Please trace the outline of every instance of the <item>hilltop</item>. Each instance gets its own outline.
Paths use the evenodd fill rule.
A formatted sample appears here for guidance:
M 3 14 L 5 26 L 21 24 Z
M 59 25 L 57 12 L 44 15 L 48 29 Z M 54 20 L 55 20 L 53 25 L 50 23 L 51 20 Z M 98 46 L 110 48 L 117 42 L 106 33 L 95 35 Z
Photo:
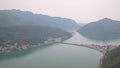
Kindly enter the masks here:
M 76 21 L 75 23 L 75 21 L 71 19 L 58 17 L 54 17 L 46 15 L 40 14 L 36 14 L 29 11 L 24 11 L 18 10 L 12 9 L 14 10 L 0 10 L 0 26 L 4 27 L 5 26 L 12 26 L 27 25 L 37 25 L 44 26 L 53 27 L 57 27 L 68 31 L 75 30 L 79 27 L 79 23 L 78 25 Z
M 120 29 L 119 31 L 120 27 L 120 21 L 114 20 L 107 18 L 103 18 L 105 19 L 102 19 L 98 21 L 89 23 L 90 24 L 87 24 L 78 30 L 78 32 L 84 36 L 89 38 L 91 39 L 100 40 L 104 40 L 102 39 L 106 40 L 119 39 L 120 37 Z

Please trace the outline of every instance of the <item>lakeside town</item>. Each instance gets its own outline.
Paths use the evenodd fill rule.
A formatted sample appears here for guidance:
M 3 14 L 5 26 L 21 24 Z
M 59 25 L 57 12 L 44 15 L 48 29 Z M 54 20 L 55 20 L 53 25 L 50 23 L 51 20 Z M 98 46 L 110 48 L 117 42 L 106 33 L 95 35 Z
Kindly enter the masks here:
M 47 45 L 50 44 L 57 42 L 61 42 L 62 38 L 53 38 L 51 37 L 49 38 L 45 41 L 43 43 L 39 43 L 36 45 L 26 44 L 18 45 L 18 43 L 14 43 L 13 45 L 7 44 L 4 46 L 0 46 L 0 54 L 5 53 L 9 53 L 13 51 L 22 50 L 23 50 L 36 47 L 41 46 Z M 10 42 L 9 40 L 8 42 Z

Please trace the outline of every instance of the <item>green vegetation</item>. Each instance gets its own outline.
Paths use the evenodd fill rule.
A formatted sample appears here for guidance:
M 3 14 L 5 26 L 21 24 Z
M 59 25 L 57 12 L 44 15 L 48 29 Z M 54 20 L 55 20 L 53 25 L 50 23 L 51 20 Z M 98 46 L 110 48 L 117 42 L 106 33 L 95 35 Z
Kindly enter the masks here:
M 0 26 L 12 26 L 27 25 L 35 25 L 44 26 L 53 27 L 57 27 L 68 31 L 69 29 L 69 31 L 74 30 L 78 28 L 79 28 L 79 26 L 74 20 L 66 18 L 57 17 L 53 17 L 46 15 L 39 14 L 35 14 L 31 12 L 27 11 L 13 10 L 0 10 Z
M 78 32 L 87 38 L 95 40 L 100 40 L 104 41 L 109 40 L 113 40 L 120 39 L 120 29 L 119 31 L 120 27 L 120 21 L 112 20 L 107 18 L 103 18 L 105 19 L 102 19 L 98 21 L 90 23 L 84 26 L 78 30 Z M 120 68 L 120 45 L 119 47 L 113 50 L 106 52 L 102 60 L 102 63 L 101 68 Z
M 111 40 L 120 39 L 120 29 L 119 31 L 120 27 L 120 21 L 112 20 L 107 18 L 103 18 L 105 19 L 102 19 L 98 21 L 90 23 L 84 26 L 80 29 L 78 31 L 79 33 L 86 37 L 90 39 L 97 40 Z
M 72 36 L 73 35 L 67 32 L 68 30 L 72 31 L 70 30 L 75 30 L 79 25 L 74 21 L 70 19 L 57 17 L 53 17 L 45 15 L 39 14 L 35 14 L 31 12 L 27 11 L 13 10 L 0 10 L 0 53 L 6 53 L 19 50 L 23 50 L 34 47 L 43 45 L 50 44 L 56 41 L 61 41 Z
M 44 43 L 44 41 L 45 41 L 49 38 L 55 38 L 70 37 L 71 35 L 71 34 L 63 30 L 58 28 L 50 27 L 36 26 L 13 26 L 9 27 L 0 27 L 0 46 L 5 45 L 9 43 L 10 44 L 18 43 L 19 45 L 23 44 L 27 44 L 36 45 L 39 43 Z
M 120 68 L 120 45 L 119 47 L 111 51 L 108 51 L 103 58 L 101 68 Z

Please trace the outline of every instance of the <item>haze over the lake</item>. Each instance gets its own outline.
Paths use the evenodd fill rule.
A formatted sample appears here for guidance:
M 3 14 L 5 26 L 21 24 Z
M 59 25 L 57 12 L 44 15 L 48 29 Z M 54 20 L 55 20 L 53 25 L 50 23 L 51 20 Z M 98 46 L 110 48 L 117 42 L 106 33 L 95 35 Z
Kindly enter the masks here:
M 78 22 L 82 23 L 86 23 L 98 20 L 102 18 L 108 17 L 109 18 L 117 20 L 120 20 L 120 0 L 0 0 L 0 10 L 7 9 L 18 9 L 26 11 L 31 11 L 35 13 L 46 14 L 46 15 L 55 16 L 70 18 L 76 20 Z

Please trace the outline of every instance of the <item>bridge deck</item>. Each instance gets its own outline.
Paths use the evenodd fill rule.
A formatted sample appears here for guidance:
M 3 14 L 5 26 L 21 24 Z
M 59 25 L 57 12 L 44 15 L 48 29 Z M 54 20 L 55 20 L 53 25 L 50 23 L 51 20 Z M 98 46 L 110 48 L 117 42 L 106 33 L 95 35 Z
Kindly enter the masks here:
M 80 46 L 90 48 L 98 51 L 104 54 L 107 52 L 105 51 L 109 51 L 117 47 L 118 46 L 111 46 L 113 45 L 106 46 L 102 46 L 93 44 L 89 45 L 85 44 L 80 44 L 68 43 L 62 42 L 58 42 L 58 43 L 70 45 Z

